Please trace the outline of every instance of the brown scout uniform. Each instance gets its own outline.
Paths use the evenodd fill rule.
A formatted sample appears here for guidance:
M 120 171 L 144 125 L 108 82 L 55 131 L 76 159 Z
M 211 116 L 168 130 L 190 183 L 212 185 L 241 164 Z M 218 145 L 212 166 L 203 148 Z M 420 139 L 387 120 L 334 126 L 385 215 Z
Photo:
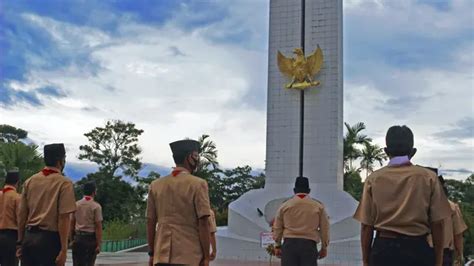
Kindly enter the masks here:
M 75 231 L 95 233 L 96 231 L 96 222 L 103 222 L 102 210 L 101 205 L 92 199 L 87 200 L 85 196 L 84 198 L 76 202 L 76 206 L 77 210 L 74 214 L 76 223 L 75 227 Z
M 5 185 L 3 190 L 4 191 L 0 190 L 0 265 L 16 265 L 16 247 L 18 224 L 18 214 L 20 201 L 21 197 L 16 191 L 16 187 L 9 185 Z
M 0 190 L 0 230 L 18 230 L 18 220 L 19 208 L 21 197 L 17 192 L 15 186 L 5 185 L 4 189 L 9 191 L 5 192 Z
M 153 264 L 162 263 L 193 265 L 198 265 L 203 258 L 203 255 L 198 228 L 198 219 L 210 215 L 210 207 L 207 183 L 206 181 L 190 174 L 183 168 L 176 168 L 182 171 L 175 176 L 171 175 L 156 180 L 151 183 L 147 203 L 147 218 L 156 219 L 158 224 L 155 241 Z
M 430 223 L 442 220 L 451 214 L 451 210 L 449 204 L 443 192 L 438 180 L 436 174 L 431 171 L 419 166 L 409 165 L 411 166 L 386 166 L 373 173 L 366 179 L 363 191 L 363 196 L 355 213 L 354 218 L 364 224 L 372 226 L 377 230 L 382 230 L 394 232 L 410 236 L 418 236 L 430 234 Z
M 278 244 L 282 239 L 291 238 L 299 238 L 308 239 L 322 244 L 322 248 L 326 248 L 329 244 L 329 220 L 324 207 L 322 203 L 313 199 L 308 195 L 303 198 L 298 197 L 298 195 L 287 201 L 278 209 L 273 227 L 273 232 L 275 240 Z
M 423 167 L 408 164 L 402 165 L 390 165 L 373 172 L 365 181 L 362 198 L 354 215 L 355 219 L 366 225 L 373 226 L 378 234 L 371 252 L 387 262 L 392 262 L 390 265 L 412 263 L 413 259 L 420 259 L 419 265 L 427 265 L 435 262 L 425 237 L 431 232 L 430 224 L 444 219 L 450 215 L 451 211 L 449 204 L 443 192 L 437 176 L 434 172 Z M 382 234 L 390 234 L 394 235 L 393 239 L 382 236 Z M 370 265 L 383 265 L 379 261 L 375 263 L 373 258 Z M 395 252 L 402 252 L 405 256 L 398 256 Z M 397 246 L 403 252 L 393 248 L 393 244 Z M 378 251 L 379 247 L 383 250 Z
M 77 211 L 73 214 L 75 219 L 75 235 L 73 247 L 73 259 L 74 265 L 81 266 L 93 266 L 96 259 L 96 249 L 97 245 L 96 230 L 96 222 L 103 222 L 102 209 L 100 204 L 94 201 L 92 197 L 86 195 L 84 198 L 76 202 Z
M 463 219 L 462 214 L 457 204 L 449 200 L 449 202 L 451 209 L 451 215 L 447 218 L 443 220 L 444 243 L 443 246 L 444 249 L 443 264 L 452 265 L 453 263 L 453 252 L 455 248 L 454 243 L 454 236 L 463 233 L 468 228 Z M 429 234 L 428 241 L 431 247 L 433 246 L 431 234 L 430 236 Z
M 22 245 L 22 265 L 49 265 L 54 262 L 61 249 L 61 245 L 58 230 L 58 220 L 60 214 L 66 214 L 74 212 L 76 208 L 73 186 L 72 182 L 61 174 L 59 169 L 52 167 L 45 167 L 45 169 L 29 178 L 24 185 L 22 193 L 22 198 L 20 206 L 20 221 L 26 224 L 26 230 Z
M 454 250 L 454 236 L 463 233 L 468 228 L 463 219 L 462 214 L 457 204 L 451 201 L 449 201 L 452 212 L 450 217 L 443 220 L 444 238 L 444 248 L 447 249 Z

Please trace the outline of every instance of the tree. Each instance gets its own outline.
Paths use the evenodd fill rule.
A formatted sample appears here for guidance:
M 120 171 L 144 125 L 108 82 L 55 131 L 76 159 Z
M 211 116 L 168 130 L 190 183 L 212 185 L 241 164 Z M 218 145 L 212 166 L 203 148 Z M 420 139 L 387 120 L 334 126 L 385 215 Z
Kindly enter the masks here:
M 350 168 L 346 170 L 343 177 L 344 179 L 343 187 L 345 191 L 352 195 L 356 200 L 360 200 L 362 193 L 363 189 L 363 185 L 360 174 L 360 169 Z
M 144 196 L 147 192 L 148 184 L 156 177 L 156 173 L 152 173 L 147 178 L 138 176 L 142 164 L 139 157 L 141 150 L 138 145 L 138 138 L 144 131 L 140 129 L 136 129 L 134 123 L 127 123 L 120 121 L 108 121 L 104 127 L 97 127 L 85 134 L 90 144 L 80 146 L 81 153 L 78 159 L 91 161 L 99 164 L 99 171 L 88 175 L 76 183 L 76 191 L 78 196 L 82 195 L 82 185 L 86 182 L 95 181 L 98 193 L 96 199 L 102 205 L 104 212 L 104 219 L 109 221 L 118 219 L 125 221 L 129 221 L 144 214 Z M 137 183 L 134 186 L 122 176 L 123 175 L 130 177 Z
M 343 142 L 343 158 L 345 168 L 353 168 L 353 161 L 361 157 L 361 152 L 357 146 L 362 144 L 369 143 L 373 140 L 366 135 L 360 133 L 367 128 L 363 122 L 359 122 L 352 126 L 351 127 L 348 123 L 344 123 L 347 131 L 344 137 Z
M 131 123 L 126 123 L 119 120 L 107 121 L 105 127 L 97 127 L 85 134 L 89 142 L 89 145 L 81 145 L 80 149 L 83 153 L 79 154 L 79 159 L 92 161 L 99 165 L 99 171 L 110 177 L 115 175 L 118 169 L 122 170 L 123 174 L 135 178 L 142 166 L 139 156 L 142 150 L 138 147 L 138 138 L 143 132 L 143 130 L 135 128 L 135 124 Z
M 42 157 L 38 151 L 38 146 L 32 144 L 28 145 L 21 142 L 9 142 L 5 143 L 0 143 L 0 172 L 3 172 L 4 175 L 6 171 L 16 168 L 19 170 L 20 177 L 21 183 L 34 174 L 40 171 L 44 166 L 44 162 Z M 0 176 L 5 176 L 0 173 Z
M 202 134 L 198 139 L 198 140 L 200 144 L 200 150 L 199 152 L 200 162 L 196 171 L 196 172 L 200 173 L 203 169 L 207 169 L 210 165 L 214 170 L 218 167 L 217 154 L 217 149 L 216 145 L 213 141 L 209 139 L 210 135 Z
M 366 170 L 366 177 L 367 179 L 368 175 L 374 171 L 374 165 L 377 161 L 379 164 L 379 166 L 382 166 L 384 161 L 388 158 L 385 154 L 384 150 L 377 145 L 376 144 L 372 145 L 372 144 L 368 142 L 364 142 L 364 147 L 361 153 L 361 168 Z
M 19 140 L 27 138 L 28 132 L 22 129 L 11 126 L 9 125 L 3 124 L 1 125 L 0 126 L 0 143 L 5 142 L 3 143 L 15 142 L 19 141 Z

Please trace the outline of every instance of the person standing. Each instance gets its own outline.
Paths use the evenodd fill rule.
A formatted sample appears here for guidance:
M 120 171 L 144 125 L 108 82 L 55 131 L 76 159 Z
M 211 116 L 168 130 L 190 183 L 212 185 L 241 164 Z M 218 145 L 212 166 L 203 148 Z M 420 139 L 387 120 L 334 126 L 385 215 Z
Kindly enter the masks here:
M 273 226 L 273 235 L 278 249 L 281 246 L 281 265 L 284 266 L 313 266 L 317 265 L 317 260 L 327 256 L 327 250 L 329 243 L 329 220 L 324 207 L 322 203 L 313 199 L 309 195 L 310 191 L 308 178 L 304 177 L 296 177 L 294 190 L 295 196 L 287 201 L 278 209 Z M 322 249 L 318 252 L 317 244 L 321 242 Z M 280 244 L 283 239 L 283 245 Z M 280 253 L 277 249 L 276 253 Z
M 444 219 L 443 222 L 444 242 L 443 243 L 443 266 L 451 266 L 455 264 L 460 265 L 463 259 L 463 234 L 468 228 L 463 219 L 462 214 L 458 205 L 450 200 L 448 200 L 451 208 L 451 215 Z M 448 191 L 443 176 L 439 175 L 439 180 L 442 185 L 443 191 L 447 198 L 448 196 Z M 438 169 L 426 167 L 433 171 L 438 175 Z
M 441 188 L 437 175 L 424 167 L 412 165 L 411 159 L 416 152 L 413 133 L 407 126 L 392 126 L 387 130 L 385 151 L 390 159 L 388 166 L 382 168 L 372 173 L 365 181 L 362 198 L 354 215 L 355 219 L 361 222 L 361 241 L 363 261 L 364 265 L 379 266 L 430 266 L 442 264 L 443 250 L 443 235 L 442 220 L 448 217 L 451 213 L 449 203 Z M 434 246 L 434 250 L 429 247 L 427 240 L 427 235 L 432 231 Z M 376 233 L 375 241 L 372 243 L 375 229 Z
M 176 166 L 170 175 L 153 181 L 150 186 L 147 202 L 147 236 L 150 256 L 149 265 L 171 265 L 176 264 L 209 266 L 210 234 L 209 226 L 210 206 L 207 182 L 191 174 L 198 167 L 200 143 L 193 140 L 181 140 L 170 144 Z
M 5 184 L 3 188 L 0 192 L 0 265 L 5 266 L 13 266 L 18 264 L 16 256 L 16 245 L 18 233 L 18 214 L 21 196 L 16 192 L 19 182 L 19 171 L 9 171 L 5 178 Z
M 72 252 L 73 258 L 73 266 L 93 266 L 95 263 L 96 257 L 100 252 L 100 248 L 102 240 L 102 221 L 103 221 L 101 205 L 94 200 L 96 193 L 96 186 L 92 181 L 83 185 L 84 198 L 76 202 L 76 212 L 72 215 L 71 224 L 71 236 L 73 236 Z
M 50 266 L 54 265 L 61 266 L 65 265 L 67 254 L 69 229 L 70 223 L 70 214 L 76 210 L 74 191 L 72 182 L 62 174 L 65 164 L 65 148 L 63 144 L 49 144 L 44 147 L 44 159 L 46 167 L 43 170 L 29 178 L 25 183 L 23 187 L 20 206 L 19 227 L 19 241 L 18 243 L 21 247 L 18 252 L 21 257 L 22 266 Z

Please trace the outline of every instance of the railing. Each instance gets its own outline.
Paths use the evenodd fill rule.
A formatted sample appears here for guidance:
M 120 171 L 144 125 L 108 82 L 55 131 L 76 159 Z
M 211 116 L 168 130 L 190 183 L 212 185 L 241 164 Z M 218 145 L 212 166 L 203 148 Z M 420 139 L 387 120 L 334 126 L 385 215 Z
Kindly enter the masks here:
M 128 239 L 126 240 L 104 240 L 102 243 L 101 247 L 101 251 L 106 252 L 117 252 L 117 251 L 129 249 L 135 247 L 146 244 L 147 243 L 147 239 Z

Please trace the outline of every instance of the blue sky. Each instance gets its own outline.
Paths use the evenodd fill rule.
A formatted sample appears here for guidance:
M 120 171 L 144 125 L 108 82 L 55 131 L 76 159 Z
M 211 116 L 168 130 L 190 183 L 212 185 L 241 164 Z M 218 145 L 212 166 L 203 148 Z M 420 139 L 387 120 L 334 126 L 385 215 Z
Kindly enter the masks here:
M 248 164 L 256 168 L 264 168 L 268 29 L 268 1 L 261 0 L 221 1 L 49 1 L 0 1 L 0 122 L 28 129 L 31 138 L 39 144 L 55 141 L 65 141 L 72 159 L 77 155 L 79 146 L 86 141 L 82 134 L 112 118 L 132 121 L 145 131 L 141 141 L 144 162 L 167 167 L 172 165 L 167 144 L 177 138 L 196 137 L 206 132 L 218 143 L 220 162 L 225 168 Z M 441 167 L 453 177 L 461 178 L 474 169 L 473 146 L 473 104 L 474 34 L 473 1 L 465 0 L 442 1 L 434 0 L 344 0 L 344 59 L 345 121 L 352 123 L 362 121 L 367 124 L 368 132 L 382 147 L 385 130 L 392 124 L 407 124 L 414 129 L 419 150 L 418 163 Z M 44 120 L 54 126 L 44 127 Z

